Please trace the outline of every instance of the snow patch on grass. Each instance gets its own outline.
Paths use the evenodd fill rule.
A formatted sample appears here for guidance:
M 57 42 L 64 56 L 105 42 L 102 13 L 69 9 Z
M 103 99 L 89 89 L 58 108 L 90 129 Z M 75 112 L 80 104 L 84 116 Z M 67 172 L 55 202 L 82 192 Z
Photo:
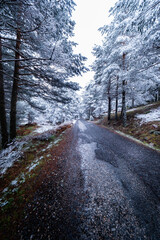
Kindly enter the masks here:
M 8 204 L 8 201 L 6 199 L 4 202 L 2 198 L 0 198 L 0 207 L 3 207 Z
M 55 130 L 55 126 L 54 126 L 50 124 L 46 124 L 39 126 L 39 128 L 38 128 L 33 132 L 36 133 L 41 133 L 51 130 Z
M 24 145 L 27 142 L 21 141 L 23 142 L 17 141 L 15 142 L 14 142 L 7 148 L 1 151 L 0 156 L 0 173 L 3 174 L 7 171 L 7 169 L 13 165 L 13 163 L 21 157 L 23 153 L 22 154 L 22 149 Z
M 4 193 L 8 191 L 8 187 L 7 187 L 1 192 Z
M 22 173 L 19 178 L 19 183 L 21 184 L 25 182 L 26 180 L 25 174 L 23 173 Z
M 18 181 L 18 179 L 16 179 L 12 181 L 11 184 L 12 185 L 17 185 Z
M 54 141 L 54 145 L 58 144 L 61 140 L 61 138 L 59 138 Z
M 39 161 L 44 157 L 39 157 L 41 158 L 34 160 L 36 161 L 33 161 L 31 165 L 27 167 L 28 171 L 30 172 L 38 165 L 39 165 L 40 162 Z
M 52 148 L 52 147 L 54 144 L 55 143 L 50 143 L 46 149 L 46 150 Z
M 155 121 L 160 121 L 160 107 L 157 108 L 152 110 L 148 113 L 144 114 L 137 114 L 136 117 L 137 118 L 141 120 L 141 124 L 150 122 Z
M 141 110 L 146 108 L 146 106 L 149 107 L 150 106 L 154 106 L 155 104 L 156 103 L 151 103 L 153 104 L 150 104 L 138 107 L 132 108 L 127 110 L 127 112 L 133 112 L 137 110 Z M 119 109 L 119 111 L 120 111 L 120 110 Z
M 39 126 L 39 128 L 38 128 L 33 132 L 36 133 L 42 133 L 52 130 L 56 131 L 57 130 L 62 127 L 73 124 L 75 122 L 67 121 L 59 125 L 45 124 Z
M 31 164 L 33 165 L 29 168 L 29 172 L 33 170 L 38 164 L 39 166 L 39 162 L 38 162 L 34 164 Z

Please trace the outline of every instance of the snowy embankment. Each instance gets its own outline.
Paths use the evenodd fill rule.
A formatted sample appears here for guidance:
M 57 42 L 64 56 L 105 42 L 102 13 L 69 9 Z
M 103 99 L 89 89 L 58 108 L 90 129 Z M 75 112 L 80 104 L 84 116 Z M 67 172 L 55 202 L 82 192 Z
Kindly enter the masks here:
M 51 130 L 52 131 L 57 131 L 57 130 L 62 128 L 63 127 L 68 126 L 66 125 L 71 125 L 75 122 L 71 121 L 73 122 L 70 121 L 66 121 L 68 122 L 65 122 L 59 125 L 54 125 L 54 126 L 50 124 L 44 123 L 46 124 L 39 125 L 39 127 L 33 132 L 36 133 L 43 133 Z
M 141 124 L 155 121 L 160 121 L 160 107 L 157 107 L 159 108 L 153 109 L 148 113 L 144 114 L 138 114 L 137 113 L 136 118 L 141 120 Z
M 22 156 L 25 149 L 24 150 L 24 145 L 32 138 L 36 138 L 36 135 L 41 138 L 41 136 L 44 137 L 44 134 L 46 134 L 45 139 L 49 131 L 57 132 L 59 130 L 66 126 L 74 124 L 74 121 L 71 122 L 67 121 L 69 122 L 65 122 L 59 125 L 43 124 L 38 127 L 35 131 L 33 131 L 31 135 L 28 135 L 28 137 L 24 137 L 23 139 L 18 139 L 12 143 L 10 144 L 8 148 L 1 151 L 0 154 L 0 174 L 4 175 L 8 168 L 12 167 L 15 161 L 19 161 L 17 160 Z
M 146 105 L 148 107 L 152 107 L 153 106 L 154 107 L 155 106 L 155 102 L 150 104 L 149 104 L 137 107 L 133 108 L 127 110 L 127 112 L 133 112 L 138 110 L 142 110 L 145 109 Z
M 12 166 L 15 161 L 19 159 L 22 155 L 22 149 L 24 145 L 27 142 L 23 141 L 16 141 L 11 144 L 10 144 L 8 148 L 1 151 L 0 156 L 0 174 L 4 174 L 8 168 Z

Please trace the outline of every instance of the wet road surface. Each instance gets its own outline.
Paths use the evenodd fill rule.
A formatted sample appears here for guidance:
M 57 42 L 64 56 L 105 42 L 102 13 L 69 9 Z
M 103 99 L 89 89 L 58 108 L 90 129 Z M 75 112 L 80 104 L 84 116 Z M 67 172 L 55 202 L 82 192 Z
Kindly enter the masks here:
M 136 240 L 160 240 L 160 154 L 117 134 L 112 133 L 106 129 L 79 119 L 67 135 L 65 149 L 58 159 L 57 167 L 50 165 L 50 170 L 40 188 L 35 195 L 33 200 L 26 208 L 25 218 L 19 228 L 20 240 L 41 240 L 60 240 L 58 239 L 74 240 L 78 239 L 89 240 L 127 240 L 131 239 Z

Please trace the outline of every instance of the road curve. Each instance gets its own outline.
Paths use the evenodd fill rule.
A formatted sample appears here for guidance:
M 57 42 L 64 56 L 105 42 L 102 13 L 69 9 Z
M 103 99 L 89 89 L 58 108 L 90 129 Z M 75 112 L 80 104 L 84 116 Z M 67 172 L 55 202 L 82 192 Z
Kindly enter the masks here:
M 56 170 L 51 168 L 50 172 L 35 195 L 34 199 L 26 208 L 26 213 L 25 218 L 19 228 L 20 240 L 27 240 L 32 239 L 37 240 L 41 239 L 48 240 L 60 239 L 73 240 L 79 239 L 88 240 L 98 240 L 102 239 L 107 240 L 160 240 L 160 158 L 160 154 L 106 129 L 87 122 L 82 120 L 78 120 L 66 138 L 67 144 L 66 150 L 59 157 L 59 162 Z

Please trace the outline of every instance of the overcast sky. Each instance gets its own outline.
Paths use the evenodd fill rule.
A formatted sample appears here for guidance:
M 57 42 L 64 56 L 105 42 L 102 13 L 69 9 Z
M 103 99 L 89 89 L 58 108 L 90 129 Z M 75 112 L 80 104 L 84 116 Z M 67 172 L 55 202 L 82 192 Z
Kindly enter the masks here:
M 75 36 L 73 40 L 79 44 L 76 49 L 76 53 L 80 53 L 88 58 L 87 65 L 91 65 L 94 60 L 94 58 L 92 54 L 92 50 L 95 44 L 100 44 L 102 39 L 101 35 L 97 29 L 107 24 L 111 21 L 109 18 L 109 9 L 114 5 L 117 0 L 74 0 L 77 5 L 74 12 L 73 13 L 73 19 L 74 19 L 76 23 L 75 30 L 74 29 Z M 72 79 L 78 81 L 81 86 L 84 87 L 93 78 L 93 74 L 94 73 L 90 72 L 82 75 L 84 76 Z

